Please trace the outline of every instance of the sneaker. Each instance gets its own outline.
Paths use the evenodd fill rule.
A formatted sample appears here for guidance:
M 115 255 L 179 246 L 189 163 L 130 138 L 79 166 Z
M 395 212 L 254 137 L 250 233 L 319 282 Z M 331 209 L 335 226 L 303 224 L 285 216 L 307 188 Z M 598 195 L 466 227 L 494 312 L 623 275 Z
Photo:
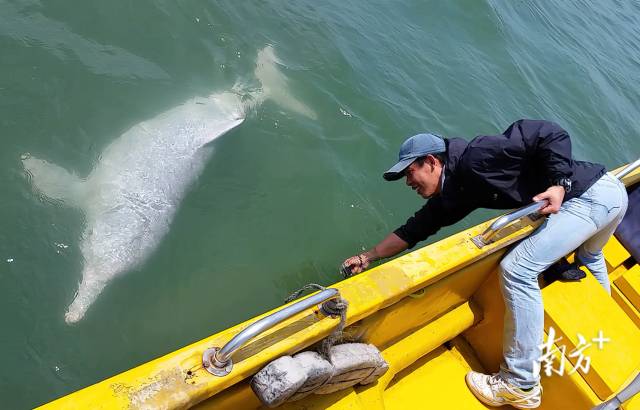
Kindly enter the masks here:
M 529 391 L 525 391 L 505 381 L 498 373 L 491 375 L 486 375 L 478 372 L 470 371 L 465 378 L 467 385 L 474 395 L 478 399 L 485 404 L 496 407 L 506 405 L 510 405 L 519 409 L 532 409 L 540 406 L 542 393 L 542 388 L 539 383 Z

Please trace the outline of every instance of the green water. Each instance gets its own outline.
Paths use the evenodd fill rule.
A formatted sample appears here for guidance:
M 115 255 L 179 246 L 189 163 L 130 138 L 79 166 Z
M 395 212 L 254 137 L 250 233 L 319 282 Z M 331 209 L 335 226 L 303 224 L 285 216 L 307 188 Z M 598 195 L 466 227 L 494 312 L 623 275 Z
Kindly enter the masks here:
M 498 133 L 521 117 L 554 119 L 571 132 L 575 157 L 614 167 L 640 156 L 640 4 L 633 1 L 600 2 L 582 1 L 251 1 L 81 1 L 0 1 L 0 186 L 0 402 L 3 408 L 24 408 L 41 404 L 176 349 L 278 305 L 292 291 L 309 282 L 329 284 L 338 280 L 337 265 L 345 258 L 373 244 L 404 221 L 423 202 L 401 183 L 384 183 L 380 174 L 395 161 L 398 146 L 406 136 L 426 130 L 469 139 L 480 133 Z M 252 81 L 257 52 L 268 44 L 275 49 L 292 95 L 316 112 L 316 119 L 306 118 L 268 101 L 254 110 L 240 127 L 214 143 L 214 154 L 188 192 L 154 253 L 139 267 L 111 281 L 79 323 L 67 326 L 63 316 L 79 284 L 83 263 L 79 242 L 85 225 L 82 211 L 35 195 L 19 160 L 27 152 L 85 177 L 100 160 L 103 149 L 131 127 L 193 97 L 231 89 L 236 80 Z M 484 220 L 491 214 L 479 210 L 455 226 L 443 230 L 429 242 Z

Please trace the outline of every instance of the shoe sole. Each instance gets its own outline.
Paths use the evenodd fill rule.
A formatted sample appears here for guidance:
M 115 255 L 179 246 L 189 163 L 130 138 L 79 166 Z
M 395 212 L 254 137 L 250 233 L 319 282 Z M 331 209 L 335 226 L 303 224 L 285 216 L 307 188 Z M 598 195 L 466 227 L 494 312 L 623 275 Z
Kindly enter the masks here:
M 469 379 L 469 374 L 465 375 L 465 382 L 467 386 L 472 393 L 478 400 L 487 405 L 494 407 L 500 407 L 505 405 L 508 403 L 495 402 L 488 399 L 478 393 L 476 393 L 476 390 L 472 387 L 472 383 Z

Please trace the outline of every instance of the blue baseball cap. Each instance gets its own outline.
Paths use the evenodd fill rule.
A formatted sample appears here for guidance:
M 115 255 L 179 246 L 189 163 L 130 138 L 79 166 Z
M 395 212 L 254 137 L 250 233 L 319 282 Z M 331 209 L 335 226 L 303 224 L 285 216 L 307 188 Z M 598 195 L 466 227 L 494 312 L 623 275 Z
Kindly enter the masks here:
M 421 133 L 413 136 L 404 141 L 399 150 L 399 159 L 396 164 L 383 174 L 384 179 L 388 181 L 394 181 L 402 178 L 404 170 L 414 161 L 418 158 L 431 154 L 442 153 L 446 151 L 446 147 L 443 138 L 431 133 Z

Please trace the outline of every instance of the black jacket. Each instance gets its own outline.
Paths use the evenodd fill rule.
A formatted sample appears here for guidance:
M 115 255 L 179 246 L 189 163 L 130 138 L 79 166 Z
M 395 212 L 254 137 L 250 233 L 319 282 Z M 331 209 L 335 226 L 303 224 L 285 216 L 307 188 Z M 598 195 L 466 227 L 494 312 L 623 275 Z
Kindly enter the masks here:
M 536 120 L 518 120 L 500 135 L 479 136 L 468 142 L 460 138 L 444 139 L 447 148 L 444 172 L 445 180 L 439 195 L 431 199 L 404 224 L 394 232 L 411 247 L 438 231 L 442 227 L 456 223 L 476 208 L 507 209 L 520 207 L 531 203 L 534 196 L 544 191 L 560 178 L 569 178 L 572 182 L 572 190 L 564 196 L 564 201 L 581 195 L 606 172 L 605 167 L 599 164 L 573 160 L 571 154 L 571 144 L 569 134 L 554 122 Z

